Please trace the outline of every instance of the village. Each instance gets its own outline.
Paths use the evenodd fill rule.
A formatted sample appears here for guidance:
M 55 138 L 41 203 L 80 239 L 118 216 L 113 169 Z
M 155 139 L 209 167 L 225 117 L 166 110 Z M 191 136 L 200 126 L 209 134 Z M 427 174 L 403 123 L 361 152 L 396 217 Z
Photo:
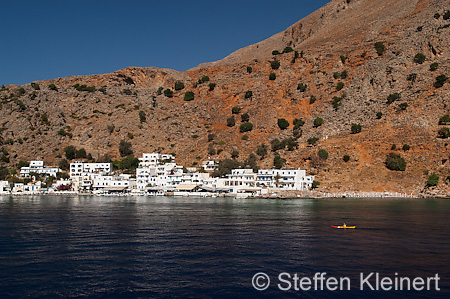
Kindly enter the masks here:
M 58 175 L 63 171 L 56 167 L 47 167 L 42 160 L 30 161 L 29 166 L 21 167 L 19 178 L 28 178 L 29 182 L 11 183 L 7 181 L 0 181 L 0 194 L 26 195 L 41 194 L 74 194 L 117 195 L 199 196 L 263 197 L 278 197 L 282 194 L 296 196 L 302 192 L 310 190 L 313 185 L 314 177 L 306 175 L 306 171 L 298 169 L 261 169 L 256 172 L 252 169 L 233 169 L 224 177 L 212 177 L 212 173 L 220 164 L 214 160 L 203 161 L 201 167 L 195 168 L 186 168 L 175 163 L 175 157 L 169 154 L 151 153 L 144 153 L 139 162 L 135 175 L 114 172 L 112 163 L 89 163 L 81 161 L 70 162 L 69 174 L 64 176 Z M 42 181 L 36 177 L 52 177 L 56 179 L 51 186 L 44 186 Z

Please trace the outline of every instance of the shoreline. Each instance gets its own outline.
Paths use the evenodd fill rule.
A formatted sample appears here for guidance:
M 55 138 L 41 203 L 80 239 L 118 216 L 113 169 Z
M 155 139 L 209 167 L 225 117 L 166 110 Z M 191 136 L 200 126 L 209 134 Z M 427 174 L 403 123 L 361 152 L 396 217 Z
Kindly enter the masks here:
M 37 193 L 33 194 L 29 193 L 4 193 L 0 194 L 0 197 L 22 197 L 45 196 L 52 197 L 59 196 L 94 197 L 144 197 L 153 198 L 161 197 L 178 198 L 182 197 L 203 198 L 219 198 L 242 199 L 276 199 L 283 200 L 306 199 L 345 199 L 349 198 L 358 199 L 450 199 L 450 195 L 446 194 L 428 194 L 429 196 L 425 194 L 390 193 L 358 192 L 330 193 L 326 193 L 314 191 L 302 192 L 304 194 L 292 194 L 292 192 L 281 192 L 278 194 L 260 195 L 242 194 L 206 194 L 202 195 L 196 194 L 189 195 L 189 194 L 178 195 L 170 194 L 159 194 L 157 195 L 124 193 L 120 194 L 100 194 L 67 192 L 55 193 Z

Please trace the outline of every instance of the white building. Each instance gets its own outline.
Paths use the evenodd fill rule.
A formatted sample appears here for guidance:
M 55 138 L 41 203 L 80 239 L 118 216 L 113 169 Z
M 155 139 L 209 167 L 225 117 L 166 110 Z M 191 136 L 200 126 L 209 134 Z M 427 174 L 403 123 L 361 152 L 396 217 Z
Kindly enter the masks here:
M 27 183 L 24 187 L 24 192 L 29 193 L 39 193 L 41 191 L 42 187 L 42 182 L 40 181 L 34 181 Z
M 305 170 L 295 169 L 262 169 L 258 171 L 256 182 L 258 186 L 268 187 L 280 189 L 285 190 L 307 190 L 311 188 L 314 180 L 314 176 L 307 176 Z
M 112 163 L 87 163 L 80 161 L 76 161 L 70 164 L 70 177 L 81 176 L 87 176 L 96 174 L 105 175 L 110 175 L 112 171 Z
M 97 175 L 93 176 L 93 182 L 92 187 L 95 193 L 109 193 L 130 191 L 130 189 L 136 187 L 136 180 L 131 178 L 131 175 L 123 174 L 119 174 L 121 175 L 107 176 L 101 175 Z
M 202 161 L 202 167 L 205 171 L 209 171 L 211 172 L 217 169 L 218 167 L 219 162 L 212 160 Z
M 8 181 L 0 181 L 0 194 L 6 194 L 10 193 L 11 190 L 10 185 Z
M 173 189 L 180 185 L 182 181 L 183 171 L 183 167 L 174 163 L 174 156 L 169 154 L 151 153 L 144 153 L 142 157 L 138 159 L 140 160 L 139 166 L 136 170 L 136 186 L 138 190 L 145 191 L 150 188 L 164 190 Z
M 148 187 L 157 187 L 165 190 L 174 188 L 179 185 L 182 181 L 183 171 L 183 167 L 178 165 L 174 163 L 168 163 L 160 165 L 154 166 L 144 166 L 148 164 L 146 164 L 145 162 L 143 168 L 140 163 L 140 167 L 136 169 L 136 185 L 139 190 L 144 190 Z
M 227 174 L 227 178 L 225 181 L 225 187 L 229 187 L 231 193 L 236 193 L 240 190 L 252 190 L 257 191 L 256 184 L 256 175 L 252 169 L 233 169 L 231 174 Z
M 24 191 L 24 184 L 22 183 L 14 183 L 13 190 L 12 188 L 12 193 L 23 193 Z
M 223 182 L 224 187 L 229 189 L 229 192 L 233 193 L 244 192 L 252 192 L 261 190 L 263 188 L 269 188 L 275 190 L 293 190 L 298 191 L 310 189 L 314 180 L 314 176 L 307 176 L 305 170 L 295 169 L 262 169 L 257 172 L 259 173 L 254 173 L 252 169 L 233 169 L 231 174 L 227 174 L 227 178 Z M 214 182 L 209 182 L 209 184 L 214 184 Z
M 169 154 L 151 153 L 144 153 L 142 158 L 138 158 L 140 162 L 139 165 L 140 168 L 150 167 L 154 166 L 154 167 L 168 163 L 173 163 L 174 161 L 174 156 Z
M 182 176 L 181 180 L 181 184 L 190 184 L 201 185 L 205 183 L 205 181 L 209 179 L 210 178 L 210 174 L 209 173 L 189 172 L 187 173 L 183 173 Z
M 90 175 L 81 175 L 79 176 L 72 176 L 70 179 L 70 180 L 72 184 L 72 190 L 76 192 L 88 192 L 92 190 L 92 186 L 93 182 Z
M 30 161 L 30 165 L 27 167 L 22 167 L 20 171 L 20 176 L 23 177 L 30 177 L 30 173 L 36 173 L 40 175 L 48 176 L 52 176 L 56 177 L 56 174 L 62 170 L 58 168 L 47 167 L 44 165 L 44 161 L 36 160 L 38 161 Z
M 13 194 L 23 193 L 28 194 L 35 194 L 40 192 L 41 190 L 41 186 L 42 182 L 40 181 L 34 181 L 26 184 L 26 185 L 22 183 L 15 183 L 13 188 L 12 191 Z

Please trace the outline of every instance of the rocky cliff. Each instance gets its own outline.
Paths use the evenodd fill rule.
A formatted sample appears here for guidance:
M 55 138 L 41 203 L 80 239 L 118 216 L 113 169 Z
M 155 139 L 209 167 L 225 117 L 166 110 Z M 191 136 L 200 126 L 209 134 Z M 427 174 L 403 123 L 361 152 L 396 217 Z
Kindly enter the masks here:
M 285 167 L 301 167 L 316 175 L 321 190 L 331 192 L 357 190 L 368 191 L 433 192 L 448 193 L 446 178 L 450 175 L 448 145 L 444 122 L 438 120 L 449 112 L 449 84 L 445 79 L 449 74 L 450 42 L 450 1 L 426 0 L 335 0 L 280 33 L 261 42 L 239 50 L 220 61 L 203 64 L 185 73 L 166 69 L 131 67 L 110 74 L 72 77 L 36 82 L 22 86 L 5 86 L 0 92 L 2 166 L 14 167 L 20 160 L 43 158 L 50 164 L 57 164 L 67 145 L 85 149 L 96 159 L 107 153 L 114 158 L 119 158 L 118 145 L 121 139 L 130 142 L 136 157 L 145 152 L 159 151 L 176 154 L 177 162 L 188 166 L 195 165 L 210 156 L 219 160 L 231 157 L 232 150 L 240 153 L 238 159 L 244 160 L 263 143 L 270 149 L 266 156 L 257 156 L 259 167 L 272 167 L 275 154 L 286 160 Z M 386 158 L 389 153 L 399 154 L 407 163 L 404 172 L 386 168 Z M 424 188 L 430 173 L 439 174 L 438 188 Z M 241 118 L 246 112 L 253 127 L 250 131 L 240 132 Z M 285 140 L 285 148 L 270 151 L 273 139 Z M 290 125 L 281 130 L 278 119 L 286 119 Z M 327 158 L 318 155 L 320 148 L 329 153 Z M 242 108 L 237 114 L 232 114 L 232 107 Z M 305 123 L 298 122 L 294 131 L 294 119 L 302 119 Z M 235 118 L 235 126 L 230 126 L 230 117 Z

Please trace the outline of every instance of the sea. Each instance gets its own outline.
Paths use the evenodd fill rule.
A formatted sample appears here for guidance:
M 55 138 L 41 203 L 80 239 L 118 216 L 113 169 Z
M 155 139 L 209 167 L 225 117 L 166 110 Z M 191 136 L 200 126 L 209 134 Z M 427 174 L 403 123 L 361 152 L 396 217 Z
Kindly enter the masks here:
M 0 298 L 301 298 L 450 298 L 450 199 L 388 199 L 384 198 L 322 199 L 245 199 L 223 198 L 157 197 L 33 196 L 2 196 L 0 200 Z M 344 224 L 356 229 L 335 229 L 330 226 Z

